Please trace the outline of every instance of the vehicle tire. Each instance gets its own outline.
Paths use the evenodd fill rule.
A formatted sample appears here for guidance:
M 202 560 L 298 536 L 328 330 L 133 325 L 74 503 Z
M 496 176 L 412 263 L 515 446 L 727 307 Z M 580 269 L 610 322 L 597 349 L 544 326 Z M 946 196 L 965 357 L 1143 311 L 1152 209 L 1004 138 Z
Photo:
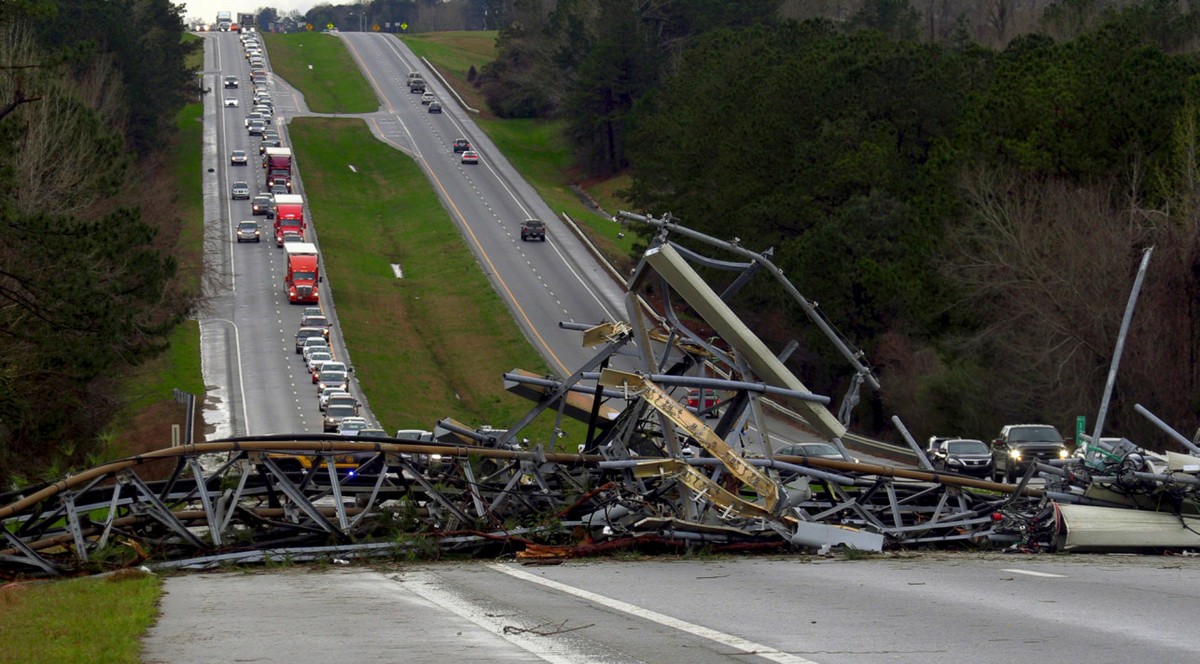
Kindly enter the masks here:
M 1016 479 L 1015 473 L 1014 473 L 1012 468 L 1008 467 L 1005 471 L 1005 483 L 1011 484 L 1015 483 Z

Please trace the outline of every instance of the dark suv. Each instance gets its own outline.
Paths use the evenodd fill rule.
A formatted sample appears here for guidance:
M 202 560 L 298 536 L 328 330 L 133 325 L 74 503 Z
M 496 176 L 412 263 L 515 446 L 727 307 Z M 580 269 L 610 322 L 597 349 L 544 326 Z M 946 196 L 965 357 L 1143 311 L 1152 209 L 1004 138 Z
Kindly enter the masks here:
M 1030 465 L 1038 462 L 1047 463 L 1053 460 L 1066 458 L 1069 454 L 1059 430 L 1050 425 L 1030 424 L 1004 426 L 999 437 L 992 441 L 993 474 L 998 481 L 1002 479 L 1011 483 L 1026 472 Z
M 546 239 L 544 223 L 540 220 L 536 219 L 527 219 L 522 222 L 520 233 L 521 239 L 523 241 L 539 240 L 544 242 Z

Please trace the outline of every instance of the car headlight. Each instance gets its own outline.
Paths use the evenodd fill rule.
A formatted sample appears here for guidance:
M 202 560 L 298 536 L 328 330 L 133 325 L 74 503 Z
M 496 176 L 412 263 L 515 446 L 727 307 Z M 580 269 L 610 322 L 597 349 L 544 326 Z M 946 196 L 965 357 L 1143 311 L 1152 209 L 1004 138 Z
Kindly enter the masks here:
M 319 384 L 319 389 L 323 391 L 327 388 L 326 384 L 322 382 L 320 383 Z
M 949 458 L 947 462 L 951 465 L 960 465 L 961 461 L 955 458 Z
M 1069 455 L 1069 451 L 1064 448 L 1063 448 L 1059 450 L 1058 455 L 1060 459 L 1066 459 Z
M 1010 458 L 1016 461 L 1021 461 L 1021 451 L 1018 449 L 1011 449 L 1008 454 Z

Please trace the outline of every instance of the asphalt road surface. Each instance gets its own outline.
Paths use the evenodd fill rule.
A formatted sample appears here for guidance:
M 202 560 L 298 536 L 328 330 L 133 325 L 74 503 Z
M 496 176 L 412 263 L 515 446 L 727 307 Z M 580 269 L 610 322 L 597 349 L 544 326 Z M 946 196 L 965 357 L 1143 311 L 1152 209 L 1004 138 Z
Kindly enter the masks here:
M 1196 661 L 1192 617 L 1200 599 L 1200 565 L 1194 557 L 925 555 L 858 560 L 779 558 L 610 561 L 527 567 L 509 562 L 328 569 L 297 568 L 257 573 L 199 574 L 169 580 L 162 617 L 145 642 L 144 661 L 180 664 L 221 661 L 324 662 L 663 662 L 768 662 L 835 664 L 906 662 L 933 664 L 1038 662 L 1143 663 Z

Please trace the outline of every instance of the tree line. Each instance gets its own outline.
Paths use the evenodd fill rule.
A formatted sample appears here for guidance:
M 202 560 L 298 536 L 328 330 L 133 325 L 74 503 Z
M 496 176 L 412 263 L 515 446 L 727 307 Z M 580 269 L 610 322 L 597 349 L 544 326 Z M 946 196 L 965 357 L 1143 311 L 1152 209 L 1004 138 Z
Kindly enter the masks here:
M 184 43 L 180 8 L 165 0 L 26 0 L 6 4 L 0 20 L 0 340 L 0 486 L 20 477 L 32 478 L 49 468 L 64 468 L 87 459 L 120 403 L 116 388 L 121 372 L 165 348 L 167 334 L 196 299 L 174 280 L 175 260 L 171 255 L 179 225 L 172 207 L 174 182 L 160 168 L 172 148 L 176 115 L 198 86 L 184 59 L 197 46 Z
M 694 229 L 761 249 L 775 247 L 777 262 L 844 335 L 866 350 L 885 386 L 858 415 L 858 427 L 889 436 L 889 416 L 898 413 L 915 433 L 990 438 L 1003 423 L 1045 421 L 1069 430 L 1077 415 L 1095 416 L 1135 270 L 1143 248 L 1156 247 L 1127 345 L 1106 431 L 1161 448 L 1167 440 L 1133 409 L 1139 403 L 1189 433 L 1197 425 L 1200 246 L 1198 146 L 1200 12 L 1172 0 L 1119 3 L 1083 0 L 1043 3 L 1029 30 L 996 47 L 979 43 L 977 25 L 960 19 L 957 30 L 926 31 L 933 3 L 867 0 L 840 18 L 785 19 L 780 2 L 561 0 L 551 9 L 537 0 L 516 0 L 498 39 L 499 56 L 478 79 L 494 113 L 563 119 L 582 166 L 595 175 L 628 174 L 628 198 L 639 212 L 670 213 Z M 767 289 L 750 288 L 736 306 L 780 340 L 796 336 L 795 370 L 819 392 L 839 397 L 848 379 L 845 366 L 800 312 Z

